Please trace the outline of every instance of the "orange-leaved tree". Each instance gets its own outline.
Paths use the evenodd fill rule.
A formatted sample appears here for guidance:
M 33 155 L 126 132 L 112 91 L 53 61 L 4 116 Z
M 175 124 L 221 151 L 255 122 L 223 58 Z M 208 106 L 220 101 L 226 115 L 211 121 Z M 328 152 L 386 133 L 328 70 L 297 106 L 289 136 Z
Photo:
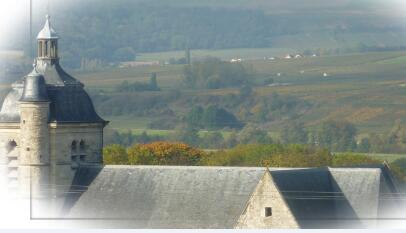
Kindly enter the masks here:
M 147 144 L 137 144 L 127 149 L 129 164 L 134 165 L 199 165 L 201 158 L 205 155 L 204 151 L 191 147 L 189 145 L 182 143 L 158 142 L 155 142 Z

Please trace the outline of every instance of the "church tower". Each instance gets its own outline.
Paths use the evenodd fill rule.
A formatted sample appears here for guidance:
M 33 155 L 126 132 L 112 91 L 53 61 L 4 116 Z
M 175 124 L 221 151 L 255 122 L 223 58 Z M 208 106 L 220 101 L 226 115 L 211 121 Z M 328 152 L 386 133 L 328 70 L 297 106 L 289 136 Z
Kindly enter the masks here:
M 108 122 L 102 119 L 97 113 L 90 97 L 85 90 L 83 84 L 65 71 L 61 66 L 59 60 L 59 52 L 58 35 L 51 25 L 50 17 L 47 16 L 44 26 L 37 36 L 37 55 L 32 72 L 11 85 L 11 90 L 0 105 L 0 174 L 4 173 L 8 183 L 8 187 L 12 187 L 25 197 L 29 194 L 36 197 L 41 201 L 51 197 L 56 204 L 58 200 L 64 200 L 64 195 L 71 189 L 75 175 L 80 167 L 100 165 L 102 163 L 103 131 Z

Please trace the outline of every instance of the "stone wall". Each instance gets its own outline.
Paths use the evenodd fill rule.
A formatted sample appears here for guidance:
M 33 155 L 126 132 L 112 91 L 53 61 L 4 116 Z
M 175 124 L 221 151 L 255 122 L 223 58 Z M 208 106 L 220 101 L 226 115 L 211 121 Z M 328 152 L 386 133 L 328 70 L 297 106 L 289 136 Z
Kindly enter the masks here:
M 298 224 L 275 184 L 269 171 L 266 171 L 249 200 L 246 208 L 238 220 L 235 228 L 252 228 L 256 229 L 263 228 L 299 228 Z M 267 217 L 265 214 L 265 207 L 271 208 L 272 215 Z
M 21 131 L 20 138 L 21 142 L 19 162 L 20 165 L 45 165 L 49 164 L 50 159 L 49 148 L 49 130 L 48 126 L 49 108 L 49 102 L 34 103 L 28 102 L 21 102 L 20 105 L 20 112 L 21 118 L 20 127 Z

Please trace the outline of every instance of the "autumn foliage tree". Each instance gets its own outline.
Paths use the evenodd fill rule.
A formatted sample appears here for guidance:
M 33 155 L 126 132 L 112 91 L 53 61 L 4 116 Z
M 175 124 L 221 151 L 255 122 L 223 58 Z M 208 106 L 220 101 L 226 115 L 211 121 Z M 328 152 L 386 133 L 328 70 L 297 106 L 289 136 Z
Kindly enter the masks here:
M 133 146 L 128 149 L 128 156 L 129 164 L 134 165 L 198 165 L 201 159 L 205 154 L 202 150 L 196 149 L 187 145 L 183 143 L 157 142 L 146 144 L 137 144 Z
M 126 148 L 120 145 L 115 144 L 107 146 L 103 150 L 103 160 L 104 164 L 119 165 L 123 165 L 128 164 L 128 156 L 126 150 Z

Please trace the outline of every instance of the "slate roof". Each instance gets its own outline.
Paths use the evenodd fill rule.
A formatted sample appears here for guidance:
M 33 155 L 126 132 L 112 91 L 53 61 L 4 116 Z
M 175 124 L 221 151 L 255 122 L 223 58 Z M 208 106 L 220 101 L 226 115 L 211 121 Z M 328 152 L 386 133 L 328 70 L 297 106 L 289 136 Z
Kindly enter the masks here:
M 50 65 L 44 61 L 38 61 L 36 69 L 44 78 L 47 86 L 46 91 L 50 101 L 50 122 L 87 123 L 106 123 L 96 112 L 91 99 L 84 89 L 82 84 L 64 71 L 58 63 Z M 25 76 L 22 80 L 18 81 L 13 85 L 12 89 L 6 97 L 0 109 L 0 122 L 20 122 L 19 107 L 19 101 L 22 96 L 24 88 L 24 83 L 28 76 Z
M 240 215 L 244 210 L 252 192 L 263 175 L 265 168 L 240 168 L 208 167 L 182 167 L 124 166 L 107 166 L 100 170 L 96 168 L 83 168 L 78 171 L 74 184 L 79 187 L 95 177 L 88 188 L 73 205 L 68 216 L 76 218 L 90 218 L 125 219 L 130 218 L 127 223 L 120 222 L 120 226 L 140 228 L 233 228 Z
M 121 218 L 128 221 L 122 221 L 115 227 L 144 228 L 233 228 L 245 208 L 246 204 L 266 170 L 262 168 L 212 167 L 132 166 L 107 166 L 103 168 L 80 168 L 71 187 L 88 187 L 83 190 L 76 192 L 67 198 L 65 209 L 68 217 L 97 219 L 104 218 L 114 225 L 114 221 Z M 310 169 L 270 169 L 270 173 L 276 185 L 299 224 L 303 228 L 331 228 L 354 227 L 369 227 L 370 222 L 363 220 L 384 217 L 378 213 L 382 207 L 379 202 L 380 195 L 386 182 L 382 175 L 382 168 L 314 168 Z
M 24 88 L 22 96 L 20 100 L 20 101 L 27 102 L 49 102 L 48 94 L 46 88 L 46 84 L 43 76 L 37 72 L 35 66 L 33 70 L 29 75 L 28 74 L 24 83 Z

